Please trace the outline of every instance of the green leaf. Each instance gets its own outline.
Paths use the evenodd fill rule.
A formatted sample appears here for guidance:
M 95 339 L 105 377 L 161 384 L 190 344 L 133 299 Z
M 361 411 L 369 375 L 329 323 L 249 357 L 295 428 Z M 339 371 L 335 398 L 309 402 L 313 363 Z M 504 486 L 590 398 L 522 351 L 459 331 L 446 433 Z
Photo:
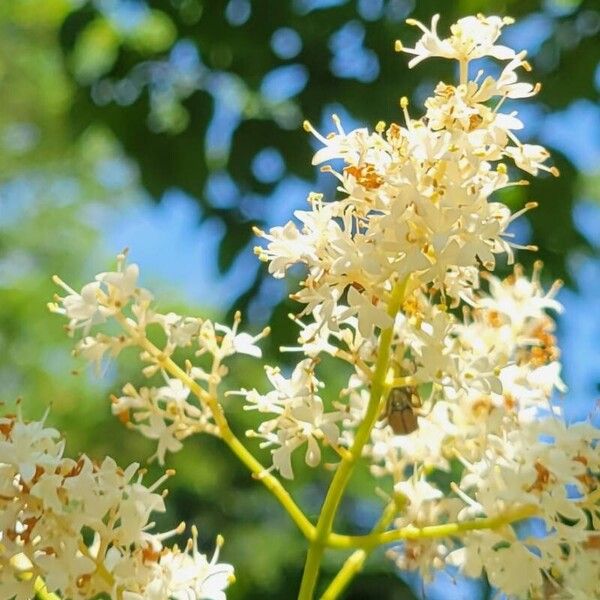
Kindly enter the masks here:
M 166 51 L 173 44 L 177 36 L 177 30 L 171 19 L 164 12 L 157 10 L 152 10 L 147 15 L 143 21 L 128 35 L 126 40 L 127 44 L 137 51 L 143 54 L 149 54 Z
M 88 83 L 111 70 L 117 58 L 121 39 L 118 32 L 108 20 L 102 17 L 97 17 L 86 26 L 77 41 L 72 57 L 72 66 L 78 80 L 84 83 Z
M 600 204 L 600 171 L 590 174 L 581 174 L 578 181 L 577 192 L 578 190 L 578 196 L 586 200 L 590 200 Z

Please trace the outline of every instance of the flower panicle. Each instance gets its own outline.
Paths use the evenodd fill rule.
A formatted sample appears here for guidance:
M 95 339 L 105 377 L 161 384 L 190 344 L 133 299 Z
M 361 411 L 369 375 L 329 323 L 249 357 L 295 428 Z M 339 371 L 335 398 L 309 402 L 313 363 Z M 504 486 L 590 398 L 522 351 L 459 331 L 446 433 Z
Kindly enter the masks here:
M 136 264 L 127 264 L 125 252 L 117 255 L 117 271 L 101 273 L 78 292 L 56 276 L 52 279 L 66 294 L 62 296 L 56 295 L 49 307 L 50 311 L 63 316 L 69 321 L 66 330 L 70 338 L 79 335 L 73 353 L 94 365 L 98 373 L 108 358 L 116 358 L 125 348 L 137 348 L 144 366 L 142 372 L 148 379 L 158 374 L 162 377 L 162 385 L 143 387 L 137 390 L 130 384 L 125 385 L 122 396 L 112 396 L 112 411 L 124 424 L 158 443 L 154 457 L 163 465 L 167 453 L 182 449 L 182 440 L 196 433 L 220 435 L 212 410 L 207 401 L 210 385 L 218 386 L 229 371 L 223 362 L 238 353 L 260 359 L 262 352 L 257 343 L 271 333 L 268 327 L 255 335 L 239 331 L 241 313 L 236 313 L 231 327 L 204 318 L 183 316 L 174 312 L 160 313 L 153 308 L 153 295 L 147 290 L 138 286 L 139 268 Z M 186 362 L 185 370 L 179 370 L 180 377 L 170 376 L 166 367 L 178 349 L 193 350 L 198 363 Z M 164 342 L 161 350 L 150 341 L 148 335 L 151 330 L 161 332 Z M 211 365 L 217 364 L 218 368 L 212 370 Z M 115 324 L 119 331 L 115 335 Z
M 186 525 L 182 524 L 170 531 L 153 533 L 152 514 L 165 511 L 164 496 L 156 491 L 164 480 L 174 474 L 170 471 L 152 485 L 146 486 L 142 480 L 142 473 L 135 462 L 122 470 L 110 456 L 98 464 L 84 454 L 76 460 L 64 457 L 64 441 L 56 430 L 47 427 L 43 421 L 25 422 L 20 414 L 0 416 L 0 510 L 3 516 L 0 527 L 0 596 L 34 597 L 36 578 L 42 578 L 47 590 L 63 597 L 84 599 L 104 594 L 113 599 L 130 598 L 161 600 L 168 598 L 225 598 L 225 589 L 233 580 L 233 567 L 218 560 L 222 539 L 217 539 L 217 550 L 210 560 L 197 548 L 197 532 L 192 528 L 192 538 L 183 550 L 163 545 L 166 539 L 183 533 Z

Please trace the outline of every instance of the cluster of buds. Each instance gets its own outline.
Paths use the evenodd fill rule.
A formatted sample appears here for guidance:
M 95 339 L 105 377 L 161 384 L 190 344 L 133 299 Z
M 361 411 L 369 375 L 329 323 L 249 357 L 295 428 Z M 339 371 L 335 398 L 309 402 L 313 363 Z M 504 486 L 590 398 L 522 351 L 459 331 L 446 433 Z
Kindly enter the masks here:
M 335 116 L 336 131 L 323 137 L 307 122 L 304 127 L 323 142 L 312 163 L 341 160 L 343 168 L 322 167 L 338 179 L 340 198 L 327 201 L 319 194 L 309 195 L 310 210 L 295 212 L 298 221 L 257 233 L 267 241 L 255 251 L 275 277 L 284 277 L 290 266 L 303 264 L 307 275 L 293 297 L 305 306 L 292 320 L 300 327 L 297 347 L 284 349 L 303 355 L 290 375 L 268 366 L 269 391 L 220 389 L 228 370 L 224 360 L 237 352 L 260 358 L 257 342 L 268 330 L 254 336 L 238 332 L 239 314 L 231 328 L 202 319 L 155 312 L 151 294 L 137 285 L 138 269 L 119 256 L 117 271 L 101 274 L 78 293 L 59 279 L 55 280 L 67 293 L 49 307 L 68 318 L 68 333 L 83 332 L 74 351 L 96 364 L 130 346 L 139 348 L 146 377 L 161 377 L 160 385 L 138 389 L 126 384 L 121 397 L 113 397 L 112 411 L 131 427 L 157 442 L 156 456 L 161 463 L 193 433 L 218 435 L 289 509 L 291 501 L 270 471 L 292 479 L 294 451 L 304 447 L 307 466 L 321 465 L 324 445 L 333 449 L 341 461 L 315 528 L 294 504 L 289 512 L 308 539 L 326 543 L 340 498 L 355 463 L 362 457 L 369 461 L 373 475 L 394 482 L 389 494 L 401 499 L 388 537 L 405 541 L 389 552 L 401 569 L 418 569 L 425 580 L 436 570 L 452 564 L 471 577 L 485 573 L 492 584 L 508 595 L 523 598 L 550 584 L 570 598 L 591 598 L 600 570 L 600 553 L 592 551 L 600 523 L 600 431 L 587 422 L 566 426 L 553 396 L 564 391 L 551 311 L 562 310 L 555 298 L 557 283 L 546 293 L 540 282 L 540 264 L 529 279 L 518 265 L 505 281 L 489 274 L 502 252 L 512 264 L 515 245 L 507 229 L 513 219 L 535 206 L 532 202 L 516 213 L 489 196 L 505 187 L 525 184 L 516 172 L 558 174 L 543 147 L 522 143 L 514 132 L 524 127 L 516 112 L 501 112 L 504 101 L 532 97 L 540 86 L 518 81 L 518 70 L 531 70 L 524 54 L 496 43 L 508 19 L 478 16 L 458 20 L 447 39 L 438 37 L 436 16 L 430 28 L 411 20 L 424 33 L 413 49 L 397 43 L 397 50 L 414 55 L 410 67 L 431 56 L 458 61 L 460 84 L 438 83 L 421 119 L 410 117 L 406 98 L 400 101 L 404 122 L 346 132 Z M 272 465 L 265 470 L 229 430 L 221 400 L 226 393 L 243 397 L 244 407 L 263 419 L 249 435 L 271 450 Z M 342 363 L 338 375 L 347 377 L 339 394 L 325 393 L 317 371 L 331 362 L 319 360 L 326 355 Z M 78 558 L 96 562 L 119 544 L 102 538 Z M 471 62 L 483 58 L 504 61 L 497 77 L 473 70 Z M 193 351 L 199 360 L 178 366 L 173 356 L 178 347 Z M 513 521 L 534 516 L 539 532 L 524 533 Z M 32 539 L 26 514 L 13 534 L 21 541 Z M 189 561 L 188 553 L 150 563 L 160 571 L 164 561 Z M 231 574 L 227 566 L 201 559 L 221 574 Z M 154 329 L 164 338 L 160 349 L 148 339 Z M 131 544 L 144 554 L 146 536 Z M 107 522 L 119 516 L 121 508 L 109 509 Z M 182 597 L 161 588 L 156 597 Z M 311 582 L 303 584 L 302 598 L 310 597 Z M 66 474 L 54 467 L 51 477 L 66 479 Z M 26 553 L 33 573 L 37 558 Z
M 115 600 L 188 600 L 192 599 L 225 600 L 224 590 L 233 579 L 232 565 L 217 562 L 222 539 L 217 540 L 217 549 L 210 560 L 198 550 L 196 529 L 192 528 L 192 538 L 183 549 L 163 546 L 164 539 L 183 533 L 183 525 L 169 532 L 152 533 L 151 514 L 164 511 L 164 495 L 156 492 L 170 472 L 147 488 L 136 463 L 123 470 L 108 456 L 99 465 L 83 454 L 76 460 L 63 456 L 65 444 L 56 430 L 46 427 L 43 421 L 24 422 L 20 415 L 0 417 L 0 598 L 30 599 L 42 589 L 65 598 L 84 599 L 104 594 Z

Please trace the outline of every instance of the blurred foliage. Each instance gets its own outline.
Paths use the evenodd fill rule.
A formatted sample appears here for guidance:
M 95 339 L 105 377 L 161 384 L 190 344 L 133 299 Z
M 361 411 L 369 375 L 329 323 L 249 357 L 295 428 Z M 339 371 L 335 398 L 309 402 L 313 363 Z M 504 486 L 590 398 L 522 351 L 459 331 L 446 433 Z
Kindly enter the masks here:
M 115 209 L 149 196 L 157 201 L 172 187 L 185 191 L 202 206 L 201 219 L 220 219 L 228 229 L 220 247 L 219 266 L 225 272 L 240 253 L 251 251 L 250 225 L 282 213 L 271 198 L 290 177 L 333 195 L 333 178 L 314 181 L 311 139 L 299 128 L 304 117 L 328 131 L 333 109 L 362 124 L 399 119 L 398 97 L 407 94 L 417 108 L 439 79 L 454 76 L 442 60 L 409 71 L 404 57 L 392 53 L 393 42 L 398 36 L 410 44 L 418 34 L 402 22 L 409 16 L 428 22 L 433 13 L 442 10 L 442 28 L 459 17 L 479 11 L 523 17 L 543 14 L 550 25 L 531 60 L 535 76 L 545 87 L 535 104 L 540 119 L 569 105 L 576 97 L 599 101 L 593 78 L 600 60 L 598 0 L 459 0 L 441 3 L 430 0 L 150 0 L 13 0 L 0 3 L 0 263 L 0 329 L 2 401 L 24 395 L 26 412 L 40 412 L 42 406 L 55 402 L 50 419 L 66 432 L 71 453 L 114 454 L 122 463 L 151 455 L 151 446 L 137 435 L 128 434 L 110 414 L 107 396 L 128 379 L 141 384 L 133 354 L 107 368 L 102 380 L 85 371 L 76 376 L 59 321 L 47 315 L 45 305 L 55 291 L 49 276 L 55 272 L 76 283 L 109 265 L 102 253 L 97 223 L 104 209 Z M 304 545 L 282 512 L 216 440 L 195 439 L 169 461 L 179 474 L 171 483 L 171 512 L 159 520 L 168 527 L 182 519 L 197 523 L 207 550 L 219 531 L 226 536 L 225 557 L 236 565 L 238 579 L 230 598 L 289 598 L 299 581 Z M 600 198 L 600 175 L 579 176 L 573 164 L 553 149 L 562 178 L 538 178 L 530 187 L 507 190 L 502 199 L 516 209 L 532 198 L 540 202 L 540 209 L 528 215 L 534 243 L 540 246 L 547 277 L 569 279 L 567 260 L 570 253 L 590 251 L 572 223 L 572 206 L 578 197 Z M 349 590 L 347 598 L 410 598 L 408 590 L 380 557 L 369 562 L 366 575 Z M 364 471 L 352 481 L 353 498 L 345 503 L 339 530 L 368 530 L 380 507 L 361 498 L 372 485 Z M 318 512 L 327 472 L 315 479 L 299 478 L 290 489 L 311 515 Z M 257 362 L 242 360 L 233 364 L 231 387 L 263 386 L 263 374 Z M 286 315 L 295 308 L 285 300 L 275 310 L 271 351 L 280 344 L 295 342 Z M 250 415 L 235 408 L 235 396 L 229 399 L 234 428 L 241 434 L 253 424 Z M 264 287 L 264 270 L 259 268 L 249 290 L 240 290 L 242 304 L 249 304 Z M 196 307 L 179 306 L 175 289 L 168 309 L 202 312 Z M 334 573 L 341 556 L 332 553 L 325 574 Z M 522 253 L 518 258 L 526 264 L 541 255 Z M 303 198 L 285 199 L 291 208 L 302 204 Z
M 131 186 L 107 188 L 103 182 L 108 168 L 119 155 L 119 147 L 109 131 L 101 127 L 89 127 L 79 136 L 73 136 L 68 119 L 74 87 L 64 68 L 57 31 L 72 5 L 59 1 L 3 3 L 0 8 L 0 101 L 4 109 L 0 115 L 0 304 L 0 338 L 3 360 L 0 366 L 2 383 L 1 400 L 10 400 L 19 394 L 29 399 L 48 393 L 38 401 L 46 405 L 53 397 L 64 399 L 64 406 L 76 406 L 77 398 L 90 396 L 88 383 L 68 376 L 71 363 L 61 330 L 49 326 L 45 304 L 56 290 L 50 279 L 55 271 L 70 276 L 81 273 L 86 267 L 84 259 L 94 246 L 95 228 L 89 224 L 89 211 L 95 204 L 116 205 L 127 202 L 131 195 Z

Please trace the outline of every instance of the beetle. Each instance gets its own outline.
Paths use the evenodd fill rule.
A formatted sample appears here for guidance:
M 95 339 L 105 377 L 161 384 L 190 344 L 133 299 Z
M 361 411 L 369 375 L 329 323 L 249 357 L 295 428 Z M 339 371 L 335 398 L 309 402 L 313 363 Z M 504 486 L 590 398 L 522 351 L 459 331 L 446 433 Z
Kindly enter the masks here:
M 418 429 L 418 420 L 415 408 L 420 405 L 419 395 L 416 388 L 411 386 L 404 387 L 395 387 L 391 389 L 387 397 L 385 409 L 379 420 L 386 418 L 388 423 L 395 435 L 407 435 Z

